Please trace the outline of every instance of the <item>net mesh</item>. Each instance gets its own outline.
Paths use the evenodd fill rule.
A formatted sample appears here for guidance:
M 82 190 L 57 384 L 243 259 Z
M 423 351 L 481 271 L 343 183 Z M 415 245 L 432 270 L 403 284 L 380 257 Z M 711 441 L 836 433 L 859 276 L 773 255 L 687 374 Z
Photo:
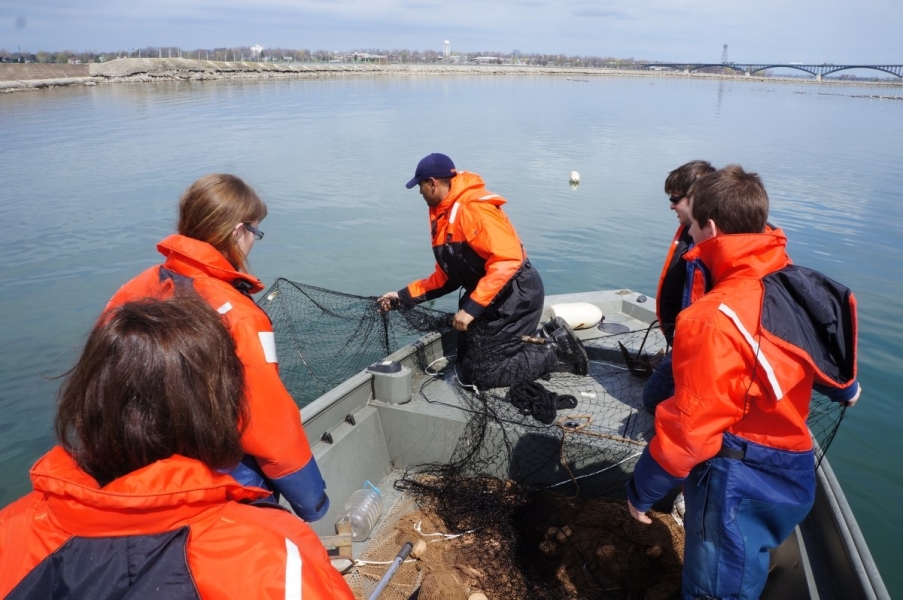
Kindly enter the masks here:
M 417 590 L 419 600 L 463 600 L 478 591 L 490 598 L 608 598 L 630 597 L 665 600 L 680 590 L 680 573 L 683 557 L 683 534 L 675 520 L 669 515 L 652 511 L 653 524 L 645 527 L 629 518 L 621 503 L 602 498 L 572 498 L 550 493 L 535 493 L 510 482 L 488 479 L 482 481 L 482 491 L 508 506 L 511 518 L 489 526 L 453 535 L 441 516 L 434 497 L 403 496 L 384 518 L 349 582 L 357 597 L 369 598 L 402 543 L 424 541 L 422 554 L 403 563 L 380 598 L 406 600 Z
M 608 322 L 579 333 L 590 359 L 586 376 L 557 371 L 523 386 L 478 390 L 465 382 L 453 354 L 435 364 L 420 364 L 414 392 L 418 400 L 456 414 L 461 433 L 447 462 L 410 465 L 394 485 L 405 493 L 373 537 L 361 559 L 378 563 L 391 562 L 403 542 L 426 539 L 428 548 L 420 560 L 404 563 L 382 598 L 408 598 L 416 592 L 421 599 L 466 598 L 477 590 L 490 598 L 668 598 L 679 592 L 684 530 L 670 513 L 675 491 L 649 512 L 655 523 L 647 527 L 632 520 L 626 508 L 624 485 L 654 430 L 654 418 L 641 407 L 645 377 L 661 359 L 666 344 L 658 328 L 626 319 L 624 323 Z M 431 331 L 449 332 L 452 314 L 423 308 L 381 313 L 374 297 L 359 297 L 279 279 L 260 302 L 273 321 L 283 381 L 301 406 L 360 370 Z M 828 448 L 845 409 L 814 393 L 809 420 L 819 460 Z M 386 569 L 385 564 L 362 564 L 352 578 L 359 597 L 366 597 Z M 504 355 L 481 351 L 481 344 L 471 344 L 467 350 L 472 361 L 489 369 L 518 368 Z
M 336 386 L 349 377 L 428 332 L 449 330 L 451 322 L 451 314 L 420 307 L 407 310 L 381 311 L 375 297 L 362 297 L 324 289 L 279 278 L 258 302 L 272 322 L 276 337 L 276 343 L 281 379 L 298 405 L 302 407 Z

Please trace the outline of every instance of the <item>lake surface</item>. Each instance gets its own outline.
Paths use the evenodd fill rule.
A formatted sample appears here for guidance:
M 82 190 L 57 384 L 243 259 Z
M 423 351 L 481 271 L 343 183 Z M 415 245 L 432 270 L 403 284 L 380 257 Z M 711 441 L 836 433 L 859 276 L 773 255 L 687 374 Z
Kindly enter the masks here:
M 94 319 L 118 286 L 159 259 L 154 243 L 175 230 L 177 198 L 193 180 L 211 171 L 233 172 L 248 180 L 268 203 L 270 216 L 260 226 L 267 234 L 251 254 L 251 269 L 269 285 L 277 276 L 360 295 L 377 295 L 432 272 L 425 204 L 416 191 L 403 188 L 423 154 L 438 151 L 451 155 L 459 168 L 482 174 L 490 189 L 510 200 L 506 208 L 550 294 L 627 287 L 653 296 L 665 251 L 677 225 L 662 188 L 668 171 L 691 159 L 704 158 L 719 166 L 735 162 L 762 175 L 772 202 L 770 221 L 786 230 L 795 263 L 818 269 L 855 290 L 859 305 L 861 401 L 845 419 L 828 454 L 892 595 L 903 597 L 903 575 L 897 565 L 903 533 L 903 411 L 899 394 L 903 360 L 903 150 L 903 101 L 852 97 L 871 94 L 903 96 L 903 89 L 641 77 L 597 77 L 585 82 L 539 75 L 515 77 L 429 77 L 140 84 L 135 83 L 0 95 L 0 203 L 6 216 L 0 251 L 0 507 L 30 490 L 27 470 L 53 443 L 52 425 L 58 376 L 70 367 Z M 578 190 L 567 186 L 572 169 L 582 176 Z

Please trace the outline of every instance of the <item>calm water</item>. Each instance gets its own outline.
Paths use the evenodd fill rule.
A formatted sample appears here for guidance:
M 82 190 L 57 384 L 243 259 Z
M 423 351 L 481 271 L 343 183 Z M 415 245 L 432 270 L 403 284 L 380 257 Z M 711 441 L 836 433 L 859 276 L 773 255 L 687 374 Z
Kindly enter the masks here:
M 677 224 L 661 187 L 668 171 L 688 160 L 703 157 L 720 166 L 734 161 L 760 173 L 772 198 L 772 222 L 786 229 L 795 263 L 817 268 L 854 289 L 860 306 L 860 376 L 865 391 L 859 405 L 849 412 L 829 454 L 892 595 L 903 596 L 903 578 L 895 563 L 902 557 L 903 417 L 898 395 L 903 364 L 903 267 L 901 263 L 903 101 L 852 98 L 864 94 L 903 95 L 902 89 L 634 78 L 599 78 L 584 82 L 537 76 L 188 83 L 64 89 L 0 96 L 0 203 L 5 217 L 0 255 L 0 507 L 29 490 L 27 468 L 53 444 L 51 427 L 57 381 L 49 378 L 68 369 L 94 318 L 120 284 L 158 259 L 154 243 L 174 230 L 176 199 L 192 180 L 211 171 L 234 172 L 250 181 L 270 206 L 265 238 L 251 254 L 253 271 L 267 283 L 280 276 L 350 293 L 377 295 L 432 271 L 425 206 L 418 194 L 403 187 L 419 158 L 433 150 L 450 154 L 461 168 L 482 173 L 490 189 L 510 199 L 507 209 L 550 293 L 626 287 L 653 295 L 665 249 Z M 582 174 L 579 190 L 567 187 L 571 169 Z

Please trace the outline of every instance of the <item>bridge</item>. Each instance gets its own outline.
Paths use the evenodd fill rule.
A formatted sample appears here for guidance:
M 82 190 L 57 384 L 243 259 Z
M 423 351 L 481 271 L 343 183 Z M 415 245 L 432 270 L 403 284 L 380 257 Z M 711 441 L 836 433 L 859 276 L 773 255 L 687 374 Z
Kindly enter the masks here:
M 841 71 L 853 69 L 871 69 L 891 74 L 903 80 L 903 65 L 837 65 L 831 64 L 809 65 L 797 63 L 780 64 L 776 63 L 760 63 L 760 64 L 725 62 L 721 63 L 639 63 L 638 67 L 645 70 L 662 70 L 666 69 L 681 70 L 688 73 L 711 67 L 730 69 L 743 72 L 748 76 L 768 69 L 779 68 L 794 69 L 808 73 L 820 81 L 825 76 Z

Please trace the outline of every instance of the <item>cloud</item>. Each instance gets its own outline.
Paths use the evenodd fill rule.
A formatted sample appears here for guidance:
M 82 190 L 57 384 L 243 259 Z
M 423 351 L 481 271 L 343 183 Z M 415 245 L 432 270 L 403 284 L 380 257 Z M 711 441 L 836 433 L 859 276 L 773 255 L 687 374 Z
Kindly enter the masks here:
M 629 0 L 300 0 L 162 0 L 126 4 L 120 0 L 3 0 L 0 4 L 0 23 L 5 22 L 2 44 L 37 50 L 85 49 L 106 50 L 173 45 L 188 49 L 260 44 L 269 47 L 346 50 L 363 48 L 441 50 L 443 40 L 450 39 L 453 51 L 508 51 L 518 47 L 522 52 L 645 58 L 665 61 L 720 60 L 722 45 L 728 43 L 732 61 L 792 61 L 848 63 L 896 63 L 903 54 L 903 38 L 895 25 L 903 21 L 903 4 L 885 0 L 862 0 L 853 6 L 844 0 L 752 0 L 740 3 L 711 0 L 650 0 L 640 3 Z M 14 27 L 20 17 L 27 26 Z
M 578 17 L 605 18 L 615 17 L 616 18 L 623 18 L 629 16 L 623 11 L 614 9 L 596 8 L 581 8 L 576 10 L 572 13 Z

